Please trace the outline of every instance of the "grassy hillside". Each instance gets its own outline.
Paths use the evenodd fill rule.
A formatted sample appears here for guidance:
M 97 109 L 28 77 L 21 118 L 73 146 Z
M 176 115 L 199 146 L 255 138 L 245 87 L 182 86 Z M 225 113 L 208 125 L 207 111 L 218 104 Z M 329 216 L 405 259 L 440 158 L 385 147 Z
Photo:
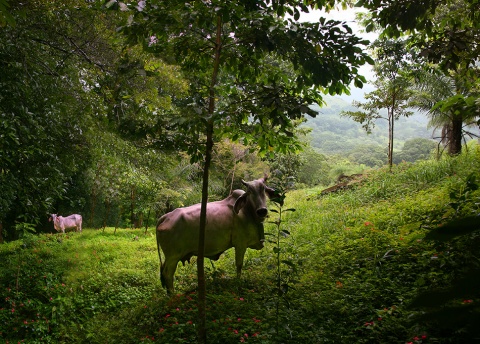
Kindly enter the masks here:
M 288 192 L 285 207 L 278 209 L 283 217 L 279 228 L 270 222 L 266 227 L 270 240 L 262 251 L 247 251 L 243 278 L 239 282 L 235 277 L 233 250 L 228 250 L 214 266 L 207 261 L 208 315 L 208 338 L 210 343 L 464 343 L 480 338 L 478 327 L 480 295 L 479 273 L 480 147 L 473 146 L 461 157 L 396 166 L 392 173 L 381 170 L 373 172 L 352 190 L 321 196 L 319 188 Z M 80 233 L 55 234 L 25 237 L 21 240 L 0 246 L 0 291 L 0 341 L 7 343 L 196 343 L 196 265 L 179 266 L 176 276 L 177 295 L 168 299 L 158 280 L 158 260 L 153 230 L 114 230 L 108 227 L 104 232 L 88 229 Z M 276 220 L 280 213 L 271 212 L 271 221 Z M 447 224 L 456 221 L 453 227 Z

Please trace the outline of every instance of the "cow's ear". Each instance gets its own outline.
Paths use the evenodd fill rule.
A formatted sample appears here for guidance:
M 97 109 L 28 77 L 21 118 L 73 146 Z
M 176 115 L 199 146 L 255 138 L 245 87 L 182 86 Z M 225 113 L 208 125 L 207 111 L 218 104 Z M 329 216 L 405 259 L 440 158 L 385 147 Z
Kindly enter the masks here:
M 263 181 L 264 183 L 267 182 L 267 181 L 269 177 L 270 176 L 266 173 L 264 173 Z
M 244 207 L 246 203 L 247 199 L 247 193 L 245 193 L 240 196 L 240 198 L 239 196 L 235 202 L 234 207 L 234 211 L 237 215 L 239 213 L 240 209 Z
M 275 190 L 269 187 L 266 187 L 265 189 L 265 193 L 266 192 L 268 197 L 270 198 L 274 198 L 275 196 Z

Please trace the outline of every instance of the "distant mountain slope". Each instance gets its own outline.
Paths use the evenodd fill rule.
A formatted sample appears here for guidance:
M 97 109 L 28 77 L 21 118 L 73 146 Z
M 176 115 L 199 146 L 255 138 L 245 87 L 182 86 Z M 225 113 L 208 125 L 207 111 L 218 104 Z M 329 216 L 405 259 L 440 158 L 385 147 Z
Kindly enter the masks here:
M 368 135 L 360 124 L 347 117 L 340 116 L 341 111 L 354 111 L 357 109 L 348 102 L 338 97 L 325 97 L 327 105 L 321 108 L 318 106 L 311 107 L 319 114 L 314 118 L 308 117 L 305 126 L 313 129 L 310 136 L 312 146 L 316 148 L 319 152 L 326 154 L 337 154 L 349 152 L 361 145 L 376 145 L 387 148 L 388 142 L 388 124 L 386 120 L 378 120 L 372 133 Z M 407 118 L 402 118 L 395 122 L 394 143 L 394 148 L 400 150 L 406 140 L 417 138 L 432 138 L 432 130 L 427 128 L 428 118 L 424 115 L 419 113 Z

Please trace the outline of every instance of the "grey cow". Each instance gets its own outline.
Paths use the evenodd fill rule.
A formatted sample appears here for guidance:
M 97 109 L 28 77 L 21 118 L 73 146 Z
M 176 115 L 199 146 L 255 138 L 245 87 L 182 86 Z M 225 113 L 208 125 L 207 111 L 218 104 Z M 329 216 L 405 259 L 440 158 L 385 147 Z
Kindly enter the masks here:
M 53 221 L 54 227 L 57 231 L 62 231 L 62 233 L 65 233 L 65 229 L 74 228 L 81 233 L 82 229 L 82 216 L 78 214 L 73 214 L 66 217 L 60 216 L 56 214 L 51 214 L 49 221 Z
M 221 254 L 229 248 L 234 247 L 237 276 L 240 277 L 245 253 L 247 248 L 262 249 L 264 245 L 264 230 L 263 223 L 268 214 L 266 198 L 274 196 L 274 190 L 265 184 L 267 177 L 249 182 L 242 181 L 248 191 L 234 190 L 230 196 L 220 201 L 207 203 L 207 220 L 205 238 L 205 257 L 218 261 Z M 167 288 L 167 293 L 174 292 L 174 276 L 179 260 L 184 264 L 193 256 L 198 255 L 198 245 L 201 203 L 190 206 L 176 209 L 160 217 L 156 230 L 157 245 L 160 262 L 160 277 L 163 286 Z M 162 262 L 161 251 L 163 251 L 166 262 Z

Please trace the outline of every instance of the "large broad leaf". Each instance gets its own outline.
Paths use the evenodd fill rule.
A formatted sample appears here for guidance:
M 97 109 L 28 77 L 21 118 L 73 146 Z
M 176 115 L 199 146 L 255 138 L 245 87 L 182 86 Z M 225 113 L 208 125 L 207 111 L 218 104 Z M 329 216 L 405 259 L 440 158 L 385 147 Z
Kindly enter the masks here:
M 14 17 L 10 14 L 9 9 L 9 5 L 7 1 L 5 0 L 0 0 L 0 27 L 7 25 L 5 24 L 13 26 L 16 24 Z
M 480 288 L 480 269 L 472 269 L 464 276 L 455 280 L 455 282 L 448 288 L 439 290 L 435 290 L 422 293 L 415 298 L 409 306 L 413 308 L 429 308 L 442 307 L 452 300 L 457 299 L 461 301 L 472 298 L 477 293 Z
M 425 237 L 426 239 L 442 241 L 446 241 L 459 236 L 470 234 L 476 231 L 480 230 L 480 216 L 472 216 L 460 219 L 456 219 L 442 226 L 435 229 L 428 233 Z

